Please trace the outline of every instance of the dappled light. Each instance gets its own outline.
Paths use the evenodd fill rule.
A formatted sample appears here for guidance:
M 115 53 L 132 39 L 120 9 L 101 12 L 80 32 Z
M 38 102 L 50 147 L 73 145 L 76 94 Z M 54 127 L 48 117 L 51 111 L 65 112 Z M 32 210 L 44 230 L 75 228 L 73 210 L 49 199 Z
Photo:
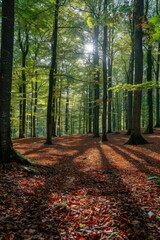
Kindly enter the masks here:
M 42 144 L 43 139 L 31 139 L 15 140 L 14 144 L 17 149 L 26 156 L 31 158 L 33 162 L 41 165 L 26 167 L 14 164 L 5 170 L 1 170 L 3 177 L 0 183 L 1 185 L 2 206 L 3 214 L 0 219 L 2 236 L 6 235 L 6 228 L 8 236 L 20 236 L 26 239 L 35 236 L 39 239 L 79 239 L 126 239 L 130 240 L 141 239 L 156 239 L 159 235 L 159 222 L 160 218 L 159 203 L 159 179 L 160 173 L 159 160 L 153 156 L 155 145 L 149 143 L 149 150 L 150 156 L 146 155 L 144 151 L 145 147 L 131 146 L 123 145 L 126 140 L 123 132 L 117 135 L 113 134 L 109 134 L 109 142 L 104 144 L 98 139 L 93 138 L 92 135 L 77 135 L 60 137 L 55 139 L 52 146 Z M 159 144 L 152 134 L 152 140 L 157 144 L 156 153 L 160 160 Z M 6 184 L 10 186 L 6 193 Z M 151 140 L 150 135 L 147 140 Z M 7 209 L 8 204 L 11 206 Z
M 160 1 L 138 0 L 128 1 L 86 0 L 82 1 L 52 0 L 46 1 L 38 0 L 1 0 L 0 79 L 0 240 L 160 240 L 160 88 L 160 30 L 159 26 L 160 14 Z

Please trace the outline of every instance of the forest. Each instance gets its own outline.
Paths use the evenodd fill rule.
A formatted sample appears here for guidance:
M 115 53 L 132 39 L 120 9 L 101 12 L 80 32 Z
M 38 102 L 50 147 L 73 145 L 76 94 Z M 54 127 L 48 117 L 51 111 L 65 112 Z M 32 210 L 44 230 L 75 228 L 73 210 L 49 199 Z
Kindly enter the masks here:
M 160 86 L 160 0 L 154 0 L 38 0 L 0 0 L 0 13 L 1 17 L 0 32 L 0 185 L 0 240 L 73 240 L 160 240 Z

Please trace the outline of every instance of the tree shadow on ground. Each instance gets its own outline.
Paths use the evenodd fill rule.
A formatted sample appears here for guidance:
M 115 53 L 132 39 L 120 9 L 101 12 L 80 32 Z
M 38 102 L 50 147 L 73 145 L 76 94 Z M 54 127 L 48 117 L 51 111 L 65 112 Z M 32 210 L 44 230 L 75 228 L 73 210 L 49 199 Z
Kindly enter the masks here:
M 72 227 L 72 231 L 82 235 L 87 233 L 80 230 L 83 228 L 79 226 L 79 222 L 84 223 L 88 226 L 89 230 L 93 230 L 94 223 L 91 223 L 91 219 L 98 219 L 102 218 L 103 222 L 99 221 L 99 225 L 104 225 L 104 220 L 107 224 L 107 218 L 111 219 L 106 227 L 113 229 L 115 234 L 124 231 L 129 240 L 148 240 L 152 230 L 146 223 L 145 218 L 145 214 L 137 200 L 133 195 L 129 188 L 130 183 L 125 184 L 121 176 L 122 171 L 112 164 L 111 160 L 100 141 L 87 135 L 88 136 L 79 136 L 71 139 L 67 138 L 59 139 L 56 144 L 49 148 L 54 149 L 62 155 L 56 162 L 52 161 L 50 168 L 38 167 L 38 172 L 35 176 L 27 174 L 20 176 L 20 171 L 14 172 L 10 186 L 7 190 L 7 194 L 2 201 L 3 207 L 3 211 L 8 209 L 7 217 L 4 218 L 1 227 L 2 232 L 7 230 L 16 234 L 16 240 L 21 239 L 25 239 L 25 229 L 27 236 L 29 229 L 35 230 L 35 232 L 29 234 L 35 237 L 32 239 L 69 239 L 64 235 L 60 237 L 59 232 L 65 232 Z M 34 150 L 26 151 L 25 156 L 35 153 L 40 154 L 40 163 L 48 155 L 48 146 L 43 146 L 43 151 L 47 151 L 44 156 L 40 150 L 40 146 Z M 23 194 L 27 186 L 30 186 L 34 189 L 32 194 Z M 55 204 L 65 203 L 68 207 L 56 209 Z M 43 182 L 43 186 L 36 187 L 37 180 Z M 6 192 L 6 183 L 1 188 L 1 192 Z M 24 188 L 20 187 L 25 177 L 27 181 L 23 186 Z M 123 154 L 112 146 L 110 146 L 118 154 Z M 88 208 L 92 212 L 87 215 L 85 213 Z M 51 155 L 54 160 L 54 150 Z M 8 227 L 14 222 L 14 226 L 7 228 Z M 85 238 L 92 240 L 89 236 Z M 20 147 L 23 149 L 23 143 Z M 142 170 L 141 166 L 138 170 Z M 146 170 L 148 175 L 148 169 L 144 169 Z M 35 156 L 35 162 L 37 161 Z M 37 233 L 39 234 L 36 238 Z
M 156 175 L 160 176 L 157 172 L 157 171 L 155 170 L 160 169 L 160 162 L 153 158 L 154 157 L 149 157 L 145 154 L 141 152 L 136 152 L 136 150 L 132 150 L 132 149 L 126 146 L 121 146 L 121 147 L 113 145 L 112 144 L 112 149 L 118 154 L 122 156 L 125 160 L 129 162 L 134 166 L 141 172 L 146 174 L 146 176 L 154 175 L 158 174 Z

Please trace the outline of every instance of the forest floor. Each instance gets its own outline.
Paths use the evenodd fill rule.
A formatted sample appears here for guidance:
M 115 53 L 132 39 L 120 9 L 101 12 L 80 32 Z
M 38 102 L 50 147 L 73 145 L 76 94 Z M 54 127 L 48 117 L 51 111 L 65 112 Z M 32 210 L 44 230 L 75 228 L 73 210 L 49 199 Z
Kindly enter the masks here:
M 33 163 L 40 164 L 42 166 L 26 167 L 13 163 L 7 165 L 5 169 L 0 168 L 0 240 L 30 240 L 34 239 L 41 240 L 59 239 L 76 240 L 120 240 L 124 239 L 133 240 L 160 240 L 160 183 L 159 179 L 160 175 L 160 128 L 153 134 L 144 136 L 149 142 L 149 144 L 138 146 L 124 145 L 128 137 L 122 132 L 108 134 L 108 142 L 102 143 L 100 138 L 95 138 L 91 135 L 79 135 L 65 136 L 54 138 L 52 146 L 44 145 L 45 138 L 31 138 L 14 140 L 14 147 L 22 154 L 26 157 L 32 159 Z

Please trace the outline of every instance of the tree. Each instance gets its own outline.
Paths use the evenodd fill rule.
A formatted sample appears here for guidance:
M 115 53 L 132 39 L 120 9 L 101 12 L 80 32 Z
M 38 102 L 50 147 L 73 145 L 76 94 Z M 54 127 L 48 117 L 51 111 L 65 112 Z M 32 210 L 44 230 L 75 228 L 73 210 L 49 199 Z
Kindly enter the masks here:
M 106 60 L 107 54 L 107 43 L 108 37 L 107 32 L 107 28 L 106 24 L 103 28 L 103 104 L 102 121 L 102 142 L 107 141 L 106 128 L 106 124 L 107 108 L 107 64 Z M 104 3 L 104 9 L 106 15 L 107 5 L 107 1 L 105 0 Z
M 136 0 L 134 1 L 135 11 L 135 58 L 135 84 L 140 84 L 142 83 L 143 75 L 143 58 L 142 39 L 143 35 L 142 28 L 142 22 L 144 14 L 143 15 L 144 7 L 144 0 Z M 142 91 L 140 90 L 135 90 L 134 93 L 133 113 L 132 127 L 131 134 L 131 135 L 127 143 L 128 144 L 137 144 L 135 145 L 144 144 L 148 142 L 142 137 L 141 132 L 140 124 L 141 112 L 141 101 Z
M 5 163 L 10 162 L 14 160 L 19 161 L 23 159 L 17 154 L 13 148 L 11 138 L 10 114 L 11 108 L 11 92 L 12 76 L 13 54 L 14 27 L 14 0 L 3 0 L 2 3 L 2 21 L 1 40 L 1 44 L 0 67 L 0 86 L 1 84 L 0 91 L 0 123 L 1 121 L 0 128 L 0 162 L 4 164 Z M 28 161 L 24 159 L 24 163 L 29 163 Z
M 148 123 L 147 127 L 145 131 L 146 134 L 150 134 L 153 133 L 153 103 L 152 88 L 150 89 L 148 89 L 147 97 L 148 111 Z M 148 82 L 152 80 L 152 47 L 153 46 L 149 45 L 147 51 L 147 80 Z
M 159 102 L 160 98 L 159 93 L 159 87 L 156 87 L 156 123 L 155 127 L 160 127 L 160 113 L 159 104 L 160 106 Z M 159 77 L 160 61 L 160 42 L 158 42 L 158 51 L 157 58 L 156 73 L 156 82 L 158 86 L 159 81 Z M 156 0 L 156 13 L 158 17 L 159 14 L 159 0 Z
M 24 138 L 25 137 L 26 125 L 26 70 L 25 72 L 26 64 L 26 59 L 28 54 L 29 48 L 29 30 L 26 26 L 24 32 L 23 30 L 24 36 L 22 37 L 22 30 L 19 24 L 18 34 L 18 38 L 19 44 L 21 50 L 22 56 L 22 70 L 21 74 L 22 78 L 22 84 L 19 85 L 19 91 L 21 95 L 22 100 L 20 100 L 20 111 L 19 132 L 19 136 L 20 138 Z M 22 38 L 23 40 L 24 37 L 24 42 L 23 42 Z
M 129 84 L 133 84 L 133 80 L 134 66 L 134 54 L 135 50 L 134 45 L 134 35 L 135 27 L 133 14 L 132 12 L 132 16 L 129 21 L 130 23 L 130 30 L 131 46 L 131 53 L 130 57 L 129 66 L 127 77 L 127 83 Z M 127 135 L 129 135 L 131 134 L 132 124 L 132 114 L 133 96 L 132 91 L 128 91 L 128 95 L 127 100 L 128 100 L 127 105 Z
M 51 64 L 49 76 L 49 93 L 48 97 L 47 114 L 47 135 L 46 144 L 52 144 L 52 134 L 53 126 L 55 119 L 55 94 L 52 93 L 55 93 L 56 81 L 56 77 L 54 76 L 57 68 L 57 46 L 58 28 L 58 22 L 59 6 L 59 0 L 56 0 L 55 9 L 55 13 L 54 20 L 52 37 L 51 44 L 51 49 L 52 53 L 51 60 Z

